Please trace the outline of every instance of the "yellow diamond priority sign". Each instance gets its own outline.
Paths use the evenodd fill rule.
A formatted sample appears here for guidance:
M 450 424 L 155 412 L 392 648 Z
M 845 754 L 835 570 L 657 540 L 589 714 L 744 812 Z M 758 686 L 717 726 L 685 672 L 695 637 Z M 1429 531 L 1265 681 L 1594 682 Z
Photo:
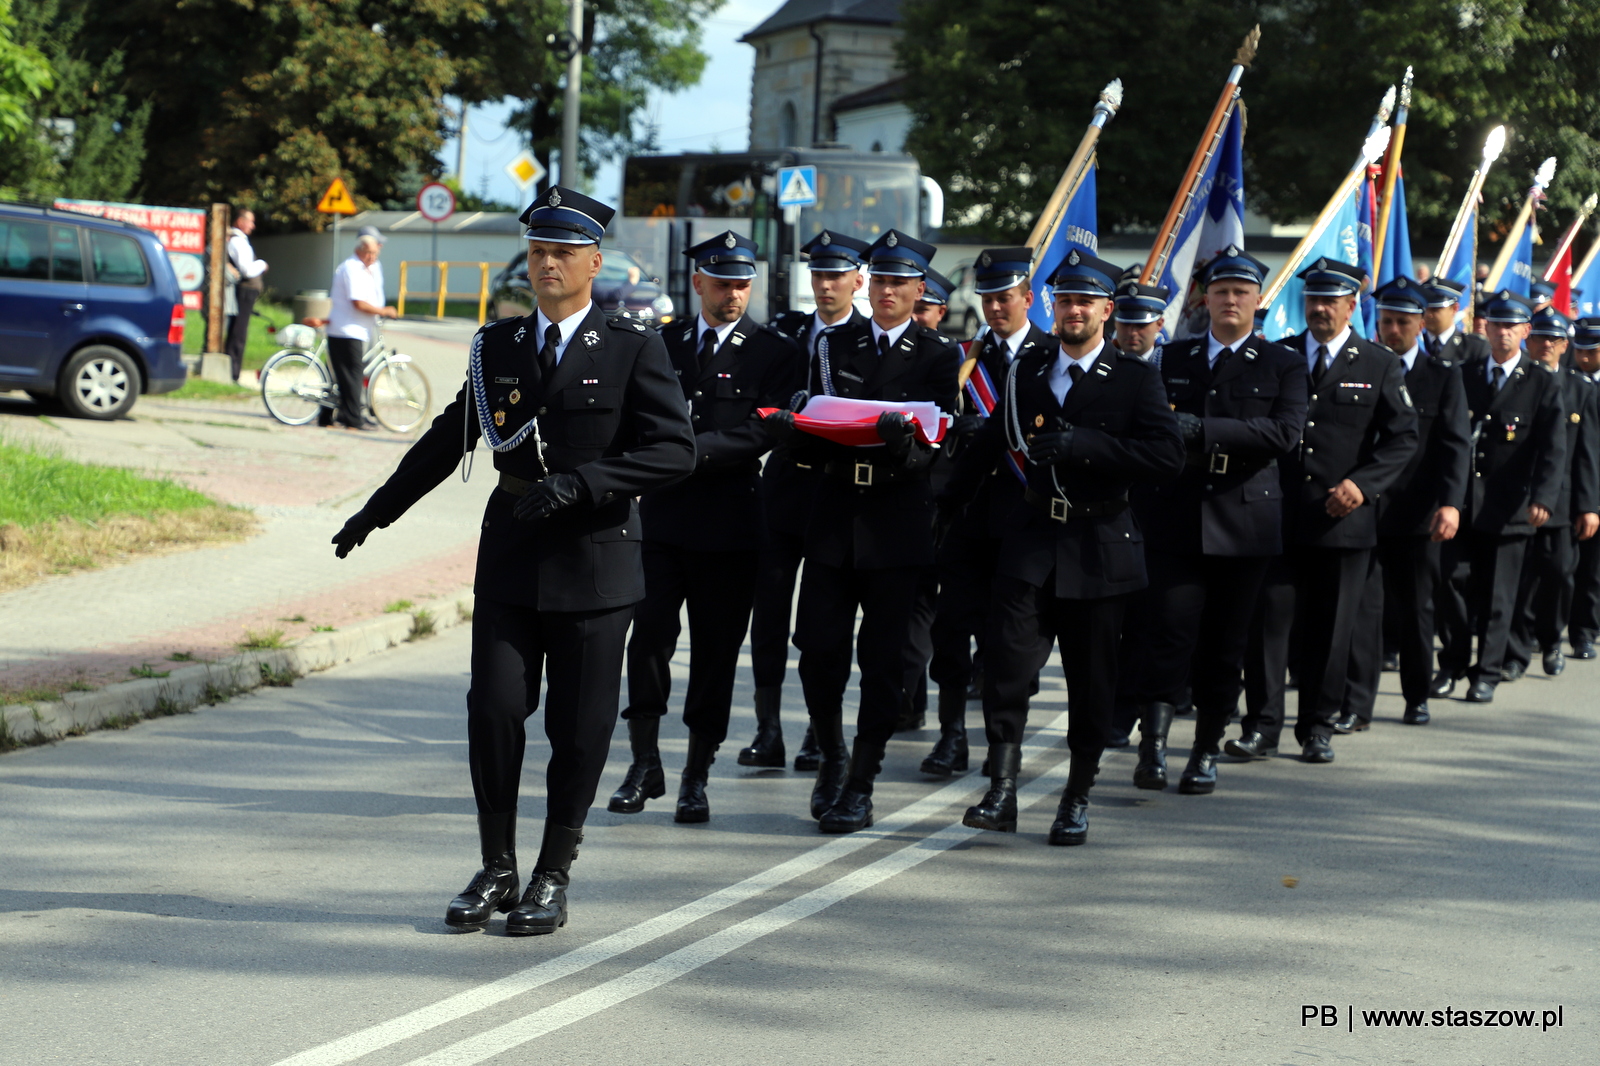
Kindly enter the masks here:
M 342 179 L 335 178 L 316 208 L 317 212 L 344 215 L 354 215 L 358 209 Z
M 532 153 L 525 149 L 514 158 L 505 166 L 504 171 L 524 190 L 541 180 L 546 175 L 546 170 Z

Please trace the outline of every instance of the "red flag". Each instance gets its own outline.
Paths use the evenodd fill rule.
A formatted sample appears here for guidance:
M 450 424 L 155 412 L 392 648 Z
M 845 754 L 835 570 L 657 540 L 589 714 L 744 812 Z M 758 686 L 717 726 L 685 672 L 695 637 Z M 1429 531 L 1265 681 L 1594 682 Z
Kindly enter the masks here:
M 1571 282 L 1572 265 L 1571 256 L 1571 247 L 1570 243 L 1564 248 L 1560 257 L 1547 268 L 1545 280 L 1556 284 L 1557 288 L 1551 306 L 1569 318 L 1574 317 Z

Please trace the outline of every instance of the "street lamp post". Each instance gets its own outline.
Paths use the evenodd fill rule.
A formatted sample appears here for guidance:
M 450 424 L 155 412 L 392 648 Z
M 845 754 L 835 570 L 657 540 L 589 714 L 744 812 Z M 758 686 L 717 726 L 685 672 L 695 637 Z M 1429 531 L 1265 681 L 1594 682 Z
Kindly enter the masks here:
M 582 69 L 583 11 L 582 0 L 570 0 L 569 20 L 570 48 L 563 108 L 563 125 L 560 170 L 560 184 L 574 189 L 579 183 L 578 149 L 579 117 Z

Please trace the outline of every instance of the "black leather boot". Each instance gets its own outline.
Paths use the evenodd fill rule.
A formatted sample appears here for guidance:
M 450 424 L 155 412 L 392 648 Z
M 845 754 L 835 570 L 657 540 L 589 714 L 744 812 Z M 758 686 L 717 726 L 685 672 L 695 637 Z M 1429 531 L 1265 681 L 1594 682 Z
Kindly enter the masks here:
M 1084 844 L 1087 838 L 1088 822 L 1087 814 L 1088 796 L 1098 773 L 1098 756 L 1092 760 L 1077 754 L 1072 754 L 1068 778 L 1058 809 L 1057 816 L 1049 831 L 1048 844 L 1060 846 L 1071 846 Z
M 810 809 L 813 818 L 820 819 L 837 801 L 849 771 L 849 752 L 843 737 L 842 714 L 822 720 L 813 719 L 812 732 L 819 751 L 819 762 L 816 781 L 811 798 Z
M 691 731 L 685 768 L 683 772 L 674 820 L 680 823 L 700 823 L 709 821 L 710 815 L 706 791 L 709 769 L 714 760 L 714 756 L 717 746 Z
M 875 778 L 880 768 L 885 746 L 882 741 L 874 743 L 858 736 L 855 740 L 846 779 L 837 800 L 822 815 L 819 821 L 819 829 L 825 833 L 849 833 L 870 827 L 873 823 L 873 809 L 871 797 Z
M 903 694 L 901 711 L 895 722 L 894 731 L 899 732 L 922 730 L 926 723 L 925 705 L 926 695 L 925 688 L 921 693 L 921 701 L 917 691 L 907 688 Z
M 967 771 L 969 766 L 969 748 L 965 721 L 967 696 L 960 688 L 941 687 L 938 694 L 938 712 L 940 727 L 940 735 L 931 753 L 921 764 L 921 773 L 944 777 Z
M 1183 794 L 1198 795 L 1209 794 L 1214 791 L 1217 781 L 1216 761 L 1221 752 L 1221 743 L 1227 727 L 1226 721 L 1215 715 L 1198 717 L 1194 744 L 1186 767 L 1180 779 L 1179 792 Z M 1221 721 L 1220 726 L 1210 726 L 1212 721 Z
M 659 717 L 640 717 L 627 720 L 628 729 L 633 758 L 622 783 L 612 796 L 607 809 L 615 813 L 640 813 L 644 808 L 647 800 L 662 797 L 666 791 L 664 773 L 658 748 Z
M 754 710 L 757 722 L 756 734 L 751 744 L 739 752 L 737 759 L 739 765 L 757 767 L 783 769 L 787 762 L 779 709 L 782 690 L 780 686 L 756 689 Z
M 1133 783 L 1140 789 L 1161 791 L 1167 786 L 1167 771 L 1165 757 L 1167 737 L 1177 708 L 1171 703 L 1152 702 L 1140 705 L 1139 710 L 1141 729 L 1139 748 L 1139 759 L 1133 774 Z
M 822 754 L 815 735 L 814 727 L 809 723 L 794 761 L 794 770 L 799 771 L 814 771 L 818 769 L 821 763 Z
M 1017 778 L 1020 770 L 1020 744 L 991 744 L 987 761 L 992 770 L 991 787 L 977 805 L 967 809 L 963 818 L 963 824 L 970 827 L 999 832 L 1016 832 L 1018 813 L 1016 794 Z
M 540 854 L 520 903 L 506 917 L 506 932 L 508 936 L 548 935 L 567 923 L 566 889 L 570 882 L 570 867 L 578 852 L 578 846 L 582 841 L 582 830 L 563 826 L 546 820 Z
M 495 911 L 509 911 L 514 907 L 520 883 L 515 860 L 515 827 L 516 815 L 515 811 L 501 814 L 478 814 L 478 822 L 483 866 L 463 892 L 454 898 L 447 907 L 446 924 L 457 929 L 479 929 L 486 925 Z

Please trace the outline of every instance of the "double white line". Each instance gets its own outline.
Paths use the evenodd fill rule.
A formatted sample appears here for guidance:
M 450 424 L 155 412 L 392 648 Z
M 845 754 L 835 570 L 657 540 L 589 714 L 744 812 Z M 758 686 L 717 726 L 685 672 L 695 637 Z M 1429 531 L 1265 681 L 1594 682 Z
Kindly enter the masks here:
M 284 1059 L 274 1066 L 337 1066 L 587 969 L 766 892 L 930 818 L 975 790 L 978 782 L 964 777 L 879 820 L 874 828 L 835 839 L 719 891 L 527 969 Z M 786 902 L 705 937 L 623 975 L 416 1060 L 407 1066 L 470 1066 L 664 985 L 751 942 L 874 886 L 978 834 L 958 821 L 925 835 L 886 856 Z M 1018 791 L 1019 809 L 1057 791 L 1068 765 L 1062 761 Z M 1024 759 L 1041 757 L 1065 735 L 1066 712 L 1038 731 L 1023 751 Z

